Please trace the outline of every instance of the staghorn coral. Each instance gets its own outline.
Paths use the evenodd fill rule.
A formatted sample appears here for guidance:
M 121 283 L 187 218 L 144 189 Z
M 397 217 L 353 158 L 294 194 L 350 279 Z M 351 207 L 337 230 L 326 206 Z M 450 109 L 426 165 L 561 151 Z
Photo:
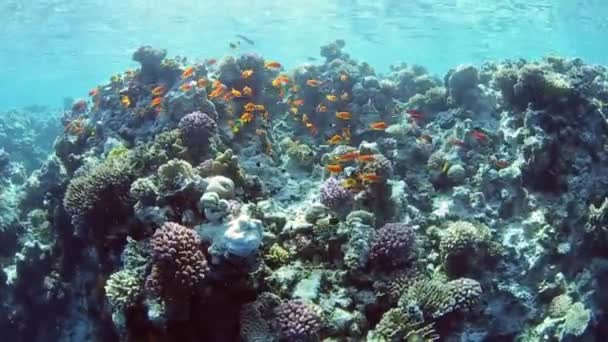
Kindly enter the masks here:
M 389 341 L 423 342 L 430 342 L 439 340 L 439 336 L 434 329 L 433 324 L 426 324 L 412 317 L 400 308 L 393 308 L 384 313 L 381 319 L 376 326 L 375 331 L 378 335 Z
M 129 191 L 133 175 L 133 171 L 126 158 L 114 161 L 105 162 L 86 172 L 85 174 L 72 179 L 67 188 L 63 202 L 66 210 L 70 216 L 73 225 L 82 230 L 88 225 L 95 229 L 127 219 L 131 211 L 130 204 L 131 200 Z
M 406 263 L 412 256 L 413 246 L 415 239 L 415 235 L 413 229 L 406 225 L 401 223 L 388 223 L 377 230 L 371 244 L 370 259 L 374 266 L 381 268 L 393 268 Z
M 412 306 L 418 307 L 427 318 L 436 319 L 450 313 L 460 310 L 467 310 L 472 308 L 478 302 L 482 292 L 481 285 L 476 280 L 465 278 L 461 278 L 447 282 L 432 278 L 419 281 L 410 286 L 407 292 L 403 293 L 399 301 L 399 306 L 405 309 Z
M 143 292 L 143 282 L 140 276 L 134 270 L 125 269 L 111 274 L 104 287 L 106 295 L 110 303 L 115 310 L 123 310 L 131 306 L 135 305 L 140 298 Z
M 207 261 L 200 248 L 200 240 L 195 231 L 175 223 L 167 222 L 163 226 L 156 230 L 152 238 L 151 243 L 153 262 L 153 268 L 152 273 L 149 277 L 149 286 L 158 293 L 162 293 L 165 290 L 176 290 L 183 293 L 189 293 L 195 291 L 205 278 L 208 271 Z
M 290 300 L 280 304 L 275 310 L 276 319 L 281 335 L 289 341 L 297 341 L 311 339 L 315 337 L 320 331 L 322 327 L 322 322 L 319 316 L 302 300 Z

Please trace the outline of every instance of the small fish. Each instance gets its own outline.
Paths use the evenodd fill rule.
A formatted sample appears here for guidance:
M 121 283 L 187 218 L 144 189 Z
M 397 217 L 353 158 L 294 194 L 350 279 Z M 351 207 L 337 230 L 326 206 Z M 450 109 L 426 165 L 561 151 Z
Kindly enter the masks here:
M 241 115 L 240 120 L 246 123 L 253 121 L 254 117 L 252 113 L 248 112 L 246 112 Z
M 205 88 L 207 86 L 208 82 L 209 81 L 205 78 L 199 78 L 196 83 L 197 87 L 201 88 Z
M 494 162 L 495 166 L 499 169 L 503 169 L 509 166 L 510 164 L 509 162 L 503 159 L 499 159 Z
M 245 111 L 250 112 L 252 112 L 256 110 L 256 105 L 254 103 L 250 102 L 248 102 L 244 107 Z
M 127 108 L 131 106 L 131 101 L 129 97 L 130 96 L 125 95 L 121 96 L 121 97 L 120 101 L 123 106 L 123 107 Z
M 242 78 L 247 79 L 251 77 L 254 73 L 255 72 L 251 69 L 248 69 L 241 72 L 241 74 Z
M 215 98 L 219 97 L 223 95 L 225 91 L 225 88 L 221 87 L 217 87 L 219 88 L 215 88 L 208 96 L 211 98 Z
M 235 97 L 241 97 L 243 96 L 241 91 L 235 90 L 237 89 L 232 88 L 231 90 L 231 94 Z
M 242 90 L 243 95 L 248 96 L 252 96 L 253 92 L 252 88 L 248 87 L 250 86 L 245 86 Z
M 265 111 L 266 109 L 264 105 L 255 105 L 255 110 L 260 111 Z
M 192 66 L 188 67 L 187 67 L 182 74 L 181 78 L 184 79 L 188 78 L 194 75 L 194 67 Z
M 193 83 L 189 82 L 187 82 L 181 85 L 180 85 L 179 89 L 183 92 L 187 92 L 192 89 Z
M 304 104 L 304 100 L 302 99 L 292 100 L 292 105 L 297 106 L 303 106 Z
M 351 189 L 359 187 L 359 183 L 357 179 L 355 178 L 346 178 L 342 183 L 342 187 L 346 189 Z
M 316 107 L 316 111 L 319 112 L 327 112 L 328 110 L 326 106 L 320 104 Z
M 350 141 L 352 136 L 351 131 L 349 127 L 344 127 L 342 130 L 342 135 L 343 137 L 346 141 Z
M 347 92 L 343 92 L 340 96 L 340 98 L 342 101 L 346 101 L 349 100 L 350 97 L 348 93 Z
M 463 148 L 467 146 L 466 145 L 464 141 L 460 139 L 454 137 L 450 137 L 448 140 L 448 143 L 452 145 L 458 146 Z
M 281 68 L 281 64 L 279 62 L 273 61 L 269 61 L 265 63 L 265 68 L 268 69 L 277 69 Z
M 316 61 L 317 59 L 317 58 L 310 56 L 309 56 L 305 58 L 309 61 Z
M 306 84 L 311 87 L 317 87 L 322 83 L 318 80 L 314 79 L 311 79 L 306 81 Z
M 217 63 L 217 59 L 213 58 L 209 59 L 207 59 L 205 63 L 208 67 L 209 66 L 213 65 Z
M 408 109 L 406 112 L 410 117 L 413 120 L 418 123 L 419 122 L 424 118 L 424 114 L 420 111 L 415 109 Z
M 357 156 L 357 159 L 359 162 L 366 163 L 372 162 L 376 160 L 374 155 L 372 154 L 364 154 Z
M 358 177 L 362 182 L 367 183 L 376 183 L 381 179 L 380 176 L 379 176 L 374 173 L 361 173 L 363 174 L 359 174 Z
M 247 37 L 243 35 L 239 34 L 236 34 L 236 37 L 241 39 L 247 43 L 253 46 L 254 44 L 255 46 L 255 42 Z
M 388 126 L 385 122 L 381 121 L 377 122 L 375 122 L 370 124 L 370 128 L 371 130 L 380 131 L 384 131 Z
M 352 116 L 350 112 L 343 111 L 341 112 L 336 112 L 336 118 L 343 120 L 351 120 Z
M 353 151 L 355 152 L 350 152 L 343 154 L 338 157 L 338 160 L 341 162 L 347 162 L 357 160 L 359 157 L 359 152 L 357 151 Z
M 317 128 L 313 123 L 309 122 L 305 124 L 305 127 L 310 130 L 309 131 L 311 135 L 316 135 L 318 133 L 318 129 Z
M 235 96 L 232 92 L 225 92 L 223 97 L 224 101 L 229 101 L 236 97 Z
M 306 123 L 310 122 L 310 120 L 307 114 L 302 114 L 302 119 L 300 120 L 304 123 Z
M 426 143 L 432 143 L 433 141 L 432 137 L 430 135 L 426 134 L 421 134 L 419 138 L 421 142 Z
M 90 90 L 88 93 L 89 96 L 93 97 L 97 96 L 99 91 L 98 88 L 93 88 L 95 89 Z
M 237 50 L 240 46 L 240 41 L 235 41 L 237 42 L 231 42 L 229 43 L 229 47 L 234 50 Z
M 295 93 L 299 92 L 300 91 L 300 87 L 297 85 L 293 85 L 289 90 L 290 92 Z
M 341 165 L 336 164 L 332 164 L 327 166 L 327 170 L 331 173 L 338 173 L 342 171 L 343 169 Z
M 343 138 L 339 135 L 333 135 L 328 141 L 329 144 L 333 145 L 340 144 L 343 140 Z
M 290 108 L 290 112 L 295 115 L 297 115 L 299 111 L 299 108 L 295 106 L 293 106 Z
M 446 174 L 448 171 L 450 167 L 450 163 L 446 161 L 443 165 L 441 169 L 441 173 L 442 173 Z
M 152 89 L 152 95 L 155 96 L 162 96 L 164 94 L 165 90 L 164 86 L 158 86 Z
M 326 95 L 326 99 L 331 102 L 336 102 L 338 99 L 339 98 L 335 95 L 328 95 L 330 94 Z
M 488 135 L 478 129 L 475 129 L 471 131 L 471 133 L 472 137 L 477 141 L 481 143 L 484 142 L 486 142 L 488 139 Z
M 157 107 L 161 105 L 162 103 L 162 97 L 157 97 L 153 98 L 153 99 L 151 103 L 152 107 Z
M 349 76 L 346 74 L 341 74 L 339 78 L 341 80 L 339 81 L 345 82 L 349 80 Z

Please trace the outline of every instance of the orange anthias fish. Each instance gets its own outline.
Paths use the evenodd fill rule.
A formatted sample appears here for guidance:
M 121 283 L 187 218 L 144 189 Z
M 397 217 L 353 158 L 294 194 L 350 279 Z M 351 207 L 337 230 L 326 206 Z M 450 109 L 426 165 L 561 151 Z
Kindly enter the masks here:
M 241 92 L 242 91 L 235 90 L 237 89 L 232 88 L 231 93 L 234 97 L 241 97 L 243 96 Z
M 424 114 L 420 111 L 415 109 L 409 109 L 405 112 L 409 114 L 410 118 L 414 121 L 418 123 L 424 118 Z
M 340 99 L 343 101 L 347 101 L 350 97 L 348 93 L 347 92 L 343 92 L 340 96 Z
M 98 88 L 93 88 L 95 89 L 90 90 L 88 94 L 89 96 L 94 97 L 98 95 Z
M 277 88 L 281 88 L 280 87 L 289 83 L 289 80 L 287 76 L 285 75 L 279 75 L 272 81 L 272 85 Z
M 318 80 L 314 79 L 311 79 L 306 81 L 306 84 L 311 87 L 317 87 L 322 83 Z
M 332 95 L 328 94 L 327 96 L 326 94 L 326 99 L 331 102 L 336 102 L 338 98 L 336 95 Z
M 344 127 L 342 130 L 342 135 L 343 137 L 346 141 L 350 141 L 352 136 L 351 131 L 349 127 Z
M 344 82 L 348 81 L 349 78 L 347 74 L 342 74 L 340 75 L 340 79 L 343 83 Z
M 281 64 L 278 62 L 274 61 L 270 61 L 265 63 L 265 68 L 270 69 L 276 69 L 281 68 Z
M 511 164 L 509 162 L 503 159 L 499 159 L 494 162 L 495 166 L 499 169 L 502 169 L 507 167 Z
M 316 107 L 316 111 L 319 112 L 327 112 L 327 110 L 328 110 L 326 106 L 320 104 Z
M 241 72 L 241 74 L 242 78 L 246 78 L 245 79 L 249 78 L 253 75 L 254 71 L 252 69 L 248 69 Z
M 166 89 L 162 86 L 158 86 L 152 89 L 152 95 L 155 96 L 162 96 L 164 94 L 165 90 Z
M 130 107 L 131 103 L 129 96 L 125 95 L 122 96 L 120 101 L 122 105 L 126 108 Z
M 266 111 L 266 109 L 264 105 L 255 105 L 255 110 L 260 111 Z
M 379 122 L 375 122 L 369 125 L 371 130 L 380 131 L 384 131 L 388 126 L 385 122 L 381 121 Z
M 290 109 L 290 112 L 294 114 L 298 114 L 299 110 L 298 107 L 294 106 L 293 105 Z
M 466 147 L 466 143 L 462 140 L 454 137 L 450 137 L 448 140 L 448 143 L 452 145 L 458 146 L 464 148 Z
M 380 176 L 379 176 L 374 173 L 364 173 L 359 175 L 358 174 L 358 178 L 365 183 L 376 183 L 381 179 Z
M 208 82 L 209 81 L 205 78 L 199 78 L 196 83 L 197 87 L 201 88 L 205 88 L 207 86 Z
M 254 112 L 252 111 L 256 110 L 256 105 L 253 103 L 252 102 L 248 102 L 244 107 L 245 111 L 250 112 Z
M 311 135 L 316 135 L 318 133 L 318 129 L 317 128 L 312 122 L 307 122 L 309 123 L 305 123 L 305 126 L 309 131 Z
M 336 118 L 343 120 L 349 120 L 353 117 L 352 116 L 350 112 L 345 112 L 346 111 L 342 112 L 337 112 L 336 114 Z
M 486 142 L 488 139 L 488 135 L 478 129 L 474 129 L 471 133 L 472 137 L 477 141 L 481 143 L 482 142 Z
M 333 135 L 328 141 L 328 143 L 332 145 L 339 144 L 343 141 L 343 138 L 339 135 Z
M 156 107 L 161 105 L 162 103 L 162 97 L 157 97 L 153 98 L 153 99 L 151 103 L 152 107 Z
M 341 162 L 347 162 L 351 161 L 356 160 L 359 158 L 359 152 L 355 151 L 353 152 L 345 153 L 338 157 L 338 160 Z
M 193 84 L 191 82 L 187 82 L 183 84 L 178 88 L 183 92 L 187 92 L 192 89 Z
M 331 173 L 338 173 L 342 171 L 343 169 L 341 165 L 335 164 L 330 164 L 332 165 L 327 165 L 327 170 Z
M 182 74 L 181 78 L 184 79 L 191 77 L 193 74 L 194 76 L 194 67 L 192 66 L 188 67 L 187 67 Z
M 305 105 L 304 104 L 304 100 L 302 99 L 292 100 L 292 105 L 299 106 Z
M 253 121 L 254 117 L 252 113 L 248 112 L 246 112 L 241 115 L 240 120 L 246 123 Z
M 209 59 L 207 59 L 205 63 L 208 67 L 209 66 L 213 65 L 217 63 L 217 59 L 213 58 Z
M 364 155 L 359 155 L 357 159 L 358 161 L 363 163 L 367 163 L 375 161 L 375 156 L 372 154 L 366 154 Z
M 243 95 L 248 96 L 252 96 L 253 92 L 252 88 L 248 86 L 245 86 L 242 90 Z

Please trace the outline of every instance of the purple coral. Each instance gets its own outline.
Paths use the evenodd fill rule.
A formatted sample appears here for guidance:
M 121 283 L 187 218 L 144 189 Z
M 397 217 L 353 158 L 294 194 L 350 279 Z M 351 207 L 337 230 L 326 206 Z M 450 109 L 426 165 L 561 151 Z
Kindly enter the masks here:
M 412 228 L 402 223 L 388 223 L 376 231 L 371 245 L 370 256 L 370 260 L 376 265 L 380 267 L 392 267 L 404 264 L 410 259 L 413 249 L 415 238 L 414 232 Z
M 208 141 L 209 137 L 214 133 L 217 128 L 217 124 L 213 118 L 207 114 L 199 111 L 195 111 L 184 116 L 179 122 L 178 127 L 183 133 L 186 141 L 190 146 L 200 144 L 205 145 Z
M 151 243 L 154 264 L 153 270 L 148 279 L 148 286 L 156 290 L 165 289 L 165 285 L 170 285 L 172 289 L 180 291 L 193 291 L 204 279 L 208 271 L 207 261 L 200 248 L 200 239 L 194 230 L 188 228 L 172 222 L 167 222 L 160 228 L 156 230 L 152 238 Z
M 322 204 L 331 209 L 335 210 L 339 208 L 350 204 L 353 198 L 351 193 L 347 190 L 343 188 L 339 182 L 334 178 L 330 178 L 322 185 L 321 189 L 320 200 Z
M 317 335 L 321 328 L 321 320 L 317 314 L 305 303 L 301 300 L 290 300 L 279 305 L 275 310 L 277 323 L 283 337 L 290 341 L 306 340 Z

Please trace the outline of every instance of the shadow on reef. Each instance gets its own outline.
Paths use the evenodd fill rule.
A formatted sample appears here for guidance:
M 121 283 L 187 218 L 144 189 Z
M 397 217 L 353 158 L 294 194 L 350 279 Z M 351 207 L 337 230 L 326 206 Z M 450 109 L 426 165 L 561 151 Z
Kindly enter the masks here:
M 132 56 L 142 67 L 112 76 L 109 82 L 90 90 L 88 99 L 74 100 L 63 114 L 53 154 L 37 170 L 15 164 L 17 144 L 0 152 L 0 332 L 10 341 L 539 341 L 604 341 L 606 333 L 608 262 L 605 245 L 608 241 L 608 129 L 605 112 L 608 107 L 608 69 L 577 60 L 551 57 L 538 61 L 522 60 L 459 66 L 439 79 L 418 65 L 396 64 L 384 76 L 344 53 L 345 41 L 338 40 L 321 47 L 322 62 L 285 70 L 280 63 L 251 53 L 191 63 L 184 57 L 167 58 L 167 51 L 142 46 Z

